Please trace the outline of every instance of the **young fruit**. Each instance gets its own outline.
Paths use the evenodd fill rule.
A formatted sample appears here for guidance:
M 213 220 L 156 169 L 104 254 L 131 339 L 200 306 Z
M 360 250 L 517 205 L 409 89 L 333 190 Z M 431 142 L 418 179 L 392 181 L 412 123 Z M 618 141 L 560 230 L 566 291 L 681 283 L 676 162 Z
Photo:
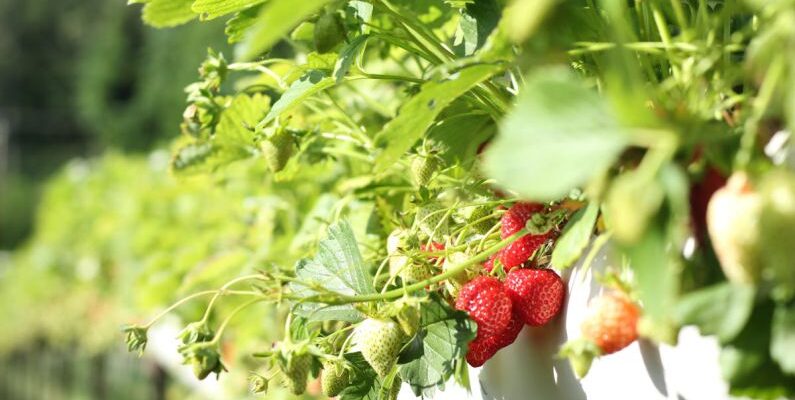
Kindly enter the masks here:
M 285 385 L 293 394 L 298 395 L 302 394 L 306 389 L 307 380 L 312 361 L 312 356 L 309 354 L 297 354 L 293 353 L 282 367 L 282 369 Z
M 266 161 L 268 166 L 273 173 L 278 172 L 282 170 L 293 153 L 295 144 L 292 134 L 284 128 L 277 127 L 267 136 L 260 142 L 260 149 L 262 154 Z
M 543 326 L 559 314 L 564 300 L 566 288 L 560 277 L 552 269 L 513 269 L 508 273 L 505 283 L 505 288 L 513 303 L 513 312 L 521 318 L 524 323 L 531 326 Z
M 581 331 L 584 338 L 596 344 L 604 355 L 614 353 L 624 348 L 637 339 L 637 324 L 640 314 L 639 308 L 624 293 L 608 293 L 591 300 L 584 320 L 581 326 Z
M 765 275 L 773 285 L 774 289 L 773 296 L 788 301 L 795 296 L 795 266 L 793 262 L 795 258 L 795 174 L 787 170 L 780 169 L 772 171 L 766 175 L 760 183 L 760 194 L 762 198 L 762 209 L 760 217 L 762 244 L 762 256 L 766 268 Z
M 438 156 L 431 154 L 429 155 L 418 155 L 413 158 L 411 162 L 411 171 L 415 184 L 419 187 L 427 185 L 431 180 L 434 174 L 439 168 L 441 164 Z
M 476 337 L 495 337 L 504 331 L 510 322 L 512 310 L 511 301 L 500 281 L 492 277 L 486 276 L 479 276 L 470 281 L 461 288 L 455 304 L 456 309 L 466 311 L 472 320 L 476 321 L 478 328 Z
M 327 53 L 334 49 L 334 47 L 345 39 L 345 28 L 338 14 L 332 12 L 324 14 L 318 18 L 314 25 L 313 38 L 316 50 L 320 53 Z
M 376 372 L 379 376 L 383 377 L 387 375 L 396 363 L 398 355 L 403 344 L 404 336 L 399 325 L 391 320 L 383 320 L 368 318 L 359 324 L 354 330 L 354 342 L 357 346 L 365 359 Z
M 751 185 L 746 173 L 739 172 L 732 175 L 726 185 L 715 193 L 709 203 L 707 211 L 707 225 L 713 247 L 723 270 L 728 280 L 737 283 L 756 283 L 760 277 L 761 246 L 759 221 L 762 207 L 762 198 Z
M 446 213 L 445 209 L 439 205 L 435 204 L 429 204 L 418 209 L 415 218 L 415 223 L 423 233 L 429 237 L 438 237 L 447 233 L 447 220 L 443 219 Z
M 325 396 L 332 397 L 336 396 L 350 384 L 350 376 L 349 371 L 342 362 L 336 361 L 324 361 L 321 379 L 321 386 L 322 392 Z

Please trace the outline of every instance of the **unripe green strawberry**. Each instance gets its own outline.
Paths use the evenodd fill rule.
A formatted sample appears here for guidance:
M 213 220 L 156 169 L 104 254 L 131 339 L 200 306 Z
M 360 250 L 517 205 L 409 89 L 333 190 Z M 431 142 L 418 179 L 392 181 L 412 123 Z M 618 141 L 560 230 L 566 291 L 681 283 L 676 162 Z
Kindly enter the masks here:
M 495 222 L 485 217 L 491 216 L 493 208 L 488 206 L 478 206 L 476 207 L 471 207 L 472 209 L 467 219 L 467 224 L 472 224 L 471 227 L 475 232 L 481 233 L 485 233 L 493 226 Z
M 773 171 L 767 174 L 760 183 L 760 193 L 762 200 L 760 220 L 762 243 L 762 256 L 765 263 L 767 277 L 774 284 L 774 296 L 782 297 L 785 301 L 795 296 L 795 244 L 795 174 L 782 169 Z
M 430 155 L 416 155 L 411 162 L 411 171 L 415 184 L 419 187 L 427 185 L 431 180 L 434 173 L 438 170 L 441 165 L 439 158 L 432 154 Z
M 342 361 L 334 361 L 324 361 L 321 379 L 321 386 L 323 394 L 329 397 L 335 397 L 350 384 L 350 377 L 349 370 L 345 366 Z
M 403 344 L 404 336 L 398 324 L 391 320 L 382 320 L 370 318 L 360 323 L 354 330 L 354 342 L 366 360 L 378 375 L 382 377 L 386 376 L 395 365 L 399 353 Z
M 345 39 L 345 29 L 338 14 L 331 12 L 323 15 L 315 22 L 313 34 L 313 38 L 316 50 L 320 53 L 326 53 L 334 49 L 334 47 Z
M 294 152 L 294 139 L 291 133 L 285 129 L 277 127 L 270 132 L 260 143 L 260 149 L 271 171 L 275 173 L 281 171 L 285 166 Z
M 412 306 L 406 305 L 401 307 L 396 316 L 398 323 L 403 333 L 408 337 L 413 337 L 419 328 L 421 320 L 421 313 L 419 308 Z
M 406 282 L 417 282 L 429 278 L 432 274 L 432 267 L 426 263 L 421 261 L 413 260 L 403 252 L 408 246 L 408 233 L 401 229 L 397 229 L 391 233 L 387 239 L 387 248 L 390 276 L 398 276 Z
M 299 395 L 303 393 L 306 389 L 307 380 L 311 366 L 312 358 L 310 354 L 300 354 L 293 353 L 289 357 L 282 369 L 285 385 L 294 394 Z
M 752 186 L 746 174 L 739 172 L 731 176 L 725 187 L 715 192 L 709 203 L 707 211 L 707 226 L 713 247 L 723 270 L 729 281 L 737 283 L 756 283 L 761 275 L 761 245 L 759 221 L 762 204 L 762 198 Z
M 437 204 L 428 204 L 418 209 L 415 216 L 415 224 L 424 234 L 430 237 L 438 237 L 447 233 L 447 219 L 444 219 L 446 212 L 444 208 Z

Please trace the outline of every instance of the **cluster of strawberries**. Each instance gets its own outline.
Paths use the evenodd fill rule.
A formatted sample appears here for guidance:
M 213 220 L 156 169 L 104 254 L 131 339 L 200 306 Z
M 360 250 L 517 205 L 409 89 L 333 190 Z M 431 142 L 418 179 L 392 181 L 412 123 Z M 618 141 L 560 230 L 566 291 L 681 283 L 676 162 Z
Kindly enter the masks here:
M 469 364 L 476 367 L 482 365 L 502 348 L 509 345 L 515 341 L 524 325 L 537 327 L 545 325 L 559 314 L 564 300 L 566 288 L 560 277 L 552 269 L 538 268 L 520 268 L 550 236 L 551 232 L 537 234 L 527 234 L 517 239 L 494 255 L 483 267 L 490 273 L 497 262 L 501 263 L 507 276 L 504 282 L 492 276 L 477 276 L 462 287 L 456 300 L 456 308 L 467 312 L 478 325 L 477 337 L 469 345 L 467 360 Z M 501 219 L 501 237 L 504 239 L 515 234 L 526 226 L 528 220 L 535 214 L 543 211 L 543 205 L 531 203 L 517 203 L 504 213 Z

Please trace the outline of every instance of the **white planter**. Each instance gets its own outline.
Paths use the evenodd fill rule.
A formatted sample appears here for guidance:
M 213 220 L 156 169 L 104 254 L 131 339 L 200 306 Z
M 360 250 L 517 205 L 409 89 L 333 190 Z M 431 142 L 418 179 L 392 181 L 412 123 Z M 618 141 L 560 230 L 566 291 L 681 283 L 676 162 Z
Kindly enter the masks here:
M 658 346 L 643 339 L 614 354 L 595 360 L 588 375 L 582 380 L 577 380 L 567 361 L 556 357 L 559 347 L 569 338 L 580 337 L 579 329 L 588 301 L 603 290 L 593 278 L 593 272 L 602 272 L 608 264 L 607 252 L 604 248 L 593 262 L 590 270 L 583 271 L 580 264 L 564 272 L 563 277 L 568 283 L 568 291 L 564 314 L 554 323 L 541 328 L 525 328 L 515 343 L 501 351 L 481 368 L 470 368 L 471 394 L 450 382 L 446 391 L 437 394 L 436 399 L 489 399 L 522 400 L 527 399 L 564 400 L 681 399 L 715 400 L 729 398 L 727 386 L 721 377 L 718 361 L 718 344 L 712 337 L 701 337 L 693 327 L 687 327 L 681 331 L 678 345 L 674 347 L 664 345 Z M 400 400 L 415 398 L 407 386 L 401 392 Z

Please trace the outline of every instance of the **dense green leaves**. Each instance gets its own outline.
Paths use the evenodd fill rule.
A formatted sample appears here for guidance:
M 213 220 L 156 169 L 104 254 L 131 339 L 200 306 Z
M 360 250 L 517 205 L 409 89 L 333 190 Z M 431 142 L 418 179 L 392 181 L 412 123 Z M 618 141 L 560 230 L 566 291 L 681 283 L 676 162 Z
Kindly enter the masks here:
M 357 243 L 350 226 L 347 222 L 338 222 L 328 227 L 328 238 L 319 242 L 316 256 L 311 260 L 305 259 L 298 262 L 296 266 L 296 275 L 300 282 L 293 282 L 291 286 L 296 294 L 303 297 L 330 292 L 346 295 L 367 294 L 375 292 L 372 282 L 372 278 L 360 254 Z M 348 321 L 358 321 L 362 315 L 350 305 L 334 306 L 327 306 L 316 304 L 298 303 L 297 312 L 311 320 L 323 320 L 330 319 Z
M 448 105 L 474 87 L 502 69 L 500 65 L 474 65 L 440 80 L 429 81 L 421 87 L 420 92 L 403 105 L 398 116 L 384 126 L 383 130 L 376 137 L 377 142 L 383 149 L 376 162 L 376 171 L 384 171 L 403 155 L 418 139 L 422 137 L 437 117 Z
M 604 99 L 575 79 L 571 73 L 561 69 L 552 69 L 537 72 L 529 77 L 518 98 L 515 108 L 502 123 L 500 133 L 486 154 L 485 165 L 486 171 L 508 189 L 518 192 L 520 196 L 535 200 L 552 200 L 567 195 L 571 189 L 584 184 L 591 178 L 603 172 L 613 163 L 628 141 L 628 135 L 612 115 Z

